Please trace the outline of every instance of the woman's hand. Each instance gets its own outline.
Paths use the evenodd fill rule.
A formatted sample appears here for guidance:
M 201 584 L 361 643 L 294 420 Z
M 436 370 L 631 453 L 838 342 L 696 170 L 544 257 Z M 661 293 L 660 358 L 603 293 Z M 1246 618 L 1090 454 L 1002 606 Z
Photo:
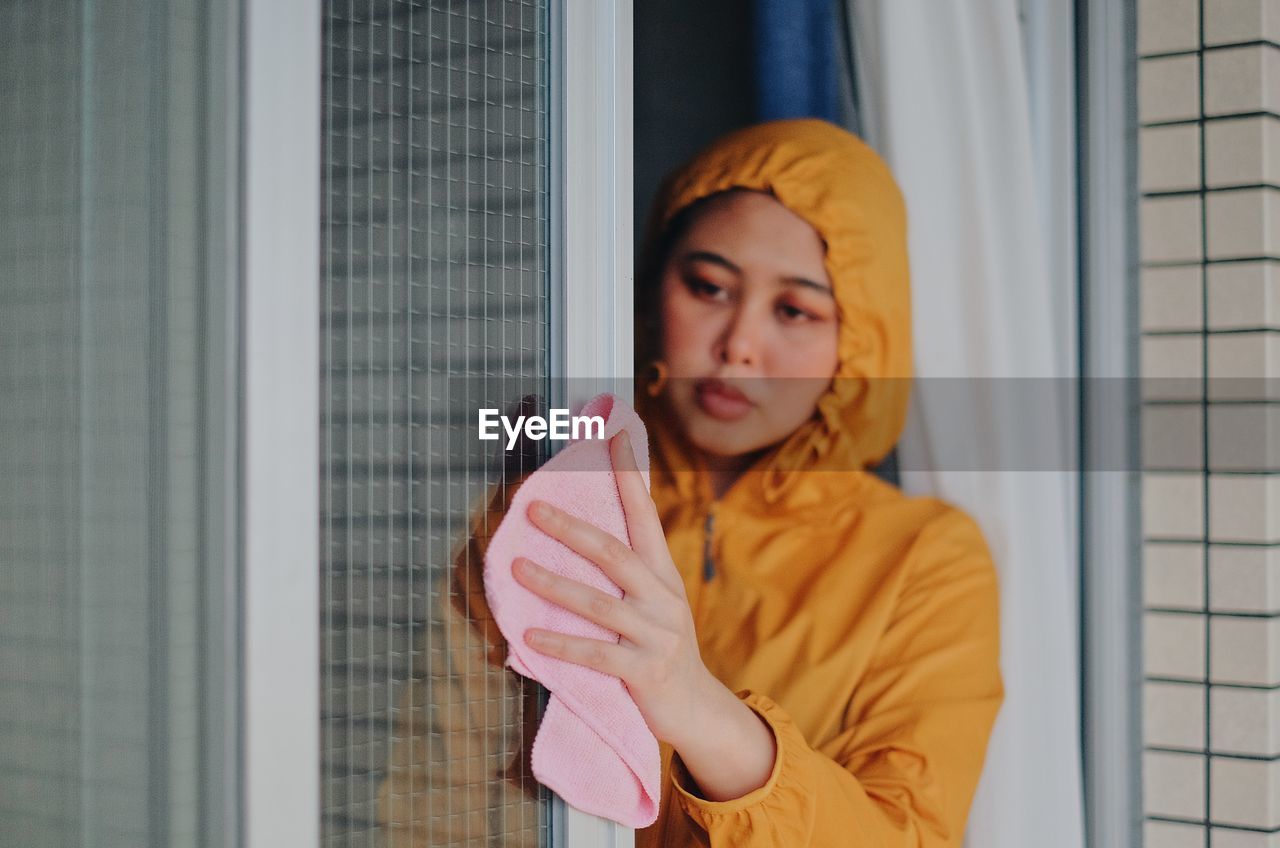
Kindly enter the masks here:
M 621 600 L 577 581 L 553 574 L 527 558 L 517 558 L 512 567 L 516 579 L 530 591 L 619 634 L 619 643 L 569 636 L 537 628 L 526 631 L 526 643 L 543 654 L 590 667 L 623 680 L 655 736 L 674 745 L 696 722 L 713 687 L 720 686 L 702 662 L 687 597 L 679 572 L 672 561 L 657 511 L 638 470 L 625 430 L 611 440 L 610 449 L 632 548 L 605 531 L 539 500 L 531 503 L 528 513 L 534 525 L 597 565 L 625 593 Z
M 614 675 L 624 682 L 654 735 L 674 747 L 706 797 L 721 800 L 738 797 L 766 783 L 776 755 L 774 736 L 762 720 L 709 672 L 702 661 L 683 581 L 671 557 L 659 517 L 636 464 L 625 430 L 611 440 L 610 449 L 632 547 L 605 531 L 539 500 L 530 503 L 528 515 L 536 526 L 597 565 L 624 593 L 621 600 L 580 582 L 554 574 L 522 556 L 511 565 L 515 579 L 531 591 L 620 635 L 619 643 L 567 635 L 535 628 L 525 631 L 526 643 L 541 653 Z

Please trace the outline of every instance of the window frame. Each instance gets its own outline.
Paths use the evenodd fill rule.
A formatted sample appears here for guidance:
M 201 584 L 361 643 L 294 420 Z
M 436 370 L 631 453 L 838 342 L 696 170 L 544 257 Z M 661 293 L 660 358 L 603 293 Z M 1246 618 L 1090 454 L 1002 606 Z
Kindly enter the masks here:
M 302 0 L 243 0 L 239 39 L 229 39 L 231 67 L 239 69 L 239 131 L 239 266 L 241 386 L 240 435 L 239 633 L 242 668 L 239 684 L 238 838 L 227 841 L 255 848 L 287 844 L 319 844 L 320 781 L 298 777 L 319 774 L 319 584 L 318 563 L 319 337 L 318 323 L 320 186 L 321 6 Z M 604 390 L 623 392 L 633 374 L 632 73 L 632 0 L 585 3 L 551 0 L 551 225 L 549 355 L 553 405 L 570 406 Z M 558 848 L 627 848 L 634 843 L 633 830 L 572 808 L 553 798 L 551 843 Z
M 320 104 L 320 6 L 297 0 L 243 0 L 240 39 L 227 38 L 232 99 L 239 98 L 240 156 L 240 168 L 227 167 L 228 179 L 240 186 L 240 377 L 242 382 L 239 537 L 240 693 L 237 777 L 228 781 L 228 819 L 241 812 L 229 845 L 319 844 L 319 782 L 297 776 L 318 773 L 318 555 L 318 362 L 318 259 Z M 581 3 L 552 0 L 551 139 L 550 404 L 569 407 L 602 390 L 625 391 L 633 372 L 632 1 Z M 1082 417 L 1090 416 L 1089 378 L 1133 375 L 1133 270 L 1133 4 L 1085 0 L 1076 7 L 1081 327 Z M 1082 633 L 1086 786 L 1090 841 L 1105 845 L 1135 839 L 1139 791 L 1139 617 L 1132 615 L 1141 593 L 1133 570 L 1108 565 L 1137 562 L 1136 489 L 1132 473 L 1087 473 L 1082 481 L 1082 609 L 1091 626 Z M 556 797 L 551 810 L 552 844 L 558 848 L 633 845 L 632 830 L 574 809 Z M 1085 426 L 1081 446 L 1085 469 L 1092 453 L 1115 457 L 1118 447 L 1092 445 Z
M 239 197 L 241 410 L 240 591 L 238 606 L 241 646 L 239 769 L 241 817 L 238 843 L 249 848 L 319 845 L 319 553 L 319 340 L 321 4 L 299 0 L 242 0 L 238 61 L 241 129 Z
M 615 391 L 625 397 L 632 391 L 634 367 L 633 309 L 633 21 L 631 0 L 600 0 L 588 3 L 551 0 L 551 166 L 550 357 L 550 407 L 573 408 L 601 391 Z M 574 809 L 556 795 L 551 809 L 551 843 L 554 848 L 630 848 L 634 843 L 633 829 Z
M 1134 0 L 1078 0 L 1075 6 L 1077 105 L 1077 169 L 1079 294 L 1081 573 L 1082 738 L 1086 837 L 1089 845 L 1142 844 L 1142 609 L 1138 399 L 1134 377 L 1138 376 L 1137 241 L 1136 17 Z M 1107 383 L 1124 385 L 1124 425 L 1115 426 L 1117 392 L 1104 388 Z

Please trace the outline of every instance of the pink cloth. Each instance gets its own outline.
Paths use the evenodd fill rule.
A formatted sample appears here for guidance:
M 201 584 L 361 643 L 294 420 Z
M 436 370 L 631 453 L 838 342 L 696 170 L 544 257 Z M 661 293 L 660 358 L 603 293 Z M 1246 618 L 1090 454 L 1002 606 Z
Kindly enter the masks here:
M 547 601 L 518 584 L 511 572 L 512 561 L 522 555 L 554 572 L 622 598 L 622 591 L 592 562 L 532 525 L 526 514 L 531 500 L 544 500 L 603 529 L 630 545 L 625 518 L 607 443 L 619 430 L 627 430 L 645 485 L 649 485 L 647 433 L 633 407 L 616 395 L 606 392 L 591 399 L 575 415 L 598 415 L 605 420 L 604 439 L 582 438 L 570 443 L 522 483 L 487 548 L 484 576 L 486 594 L 491 611 L 508 644 L 508 667 L 545 685 L 552 692 L 532 748 L 533 775 L 573 807 L 638 829 L 653 823 L 657 818 L 661 775 L 659 746 L 625 685 L 616 677 L 540 654 L 526 645 L 523 632 L 532 627 L 617 643 L 619 635 Z

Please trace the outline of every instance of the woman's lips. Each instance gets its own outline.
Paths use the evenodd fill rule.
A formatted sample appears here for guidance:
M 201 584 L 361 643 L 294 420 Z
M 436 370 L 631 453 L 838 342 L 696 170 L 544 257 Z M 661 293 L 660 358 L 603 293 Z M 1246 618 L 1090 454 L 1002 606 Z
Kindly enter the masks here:
M 750 411 L 753 404 L 743 393 L 715 378 L 699 381 L 695 387 L 695 395 L 700 408 L 709 415 L 720 420 L 729 421 L 740 419 Z

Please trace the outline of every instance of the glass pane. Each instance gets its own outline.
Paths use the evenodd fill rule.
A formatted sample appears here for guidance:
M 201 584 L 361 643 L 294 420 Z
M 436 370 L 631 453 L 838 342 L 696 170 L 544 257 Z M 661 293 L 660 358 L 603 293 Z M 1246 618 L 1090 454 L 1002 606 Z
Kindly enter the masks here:
M 215 55 L 223 4 L 187 0 L 141 0 L 104 9 L 76 0 L 5 3 L 0 19 L 0 375 L 0 841 L 26 848 L 84 846 L 189 846 L 213 844 L 223 830 L 220 743 L 206 747 L 201 739 L 227 718 L 224 688 L 205 685 L 225 672 L 221 608 L 226 576 L 226 431 L 228 390 L 226 278 L 215 260 L 226 253 L 208 222 L 225 197 L 208 163 L 207 131 L 222 120 L 203 62 Z
M 466 543 L 473 528 L 481 535 L 499 517 L 484 510 L 490 497 L 504 497 L 506 475 L 523 469 L 497 461 L 494 450 L 475 436 L 478 408 L 508 409 L 525 393 L 546 396 L 548 320 L 548 10 L 546 0 L 461 2 L 329 2 L 325 5 L 322 346 L 322 821 L 325 845 L 547 845 L 548 798 L 530 777 L 523 753 L 537 718 L 537 688 L 502 667 L 482 601 L 480 549 Z

